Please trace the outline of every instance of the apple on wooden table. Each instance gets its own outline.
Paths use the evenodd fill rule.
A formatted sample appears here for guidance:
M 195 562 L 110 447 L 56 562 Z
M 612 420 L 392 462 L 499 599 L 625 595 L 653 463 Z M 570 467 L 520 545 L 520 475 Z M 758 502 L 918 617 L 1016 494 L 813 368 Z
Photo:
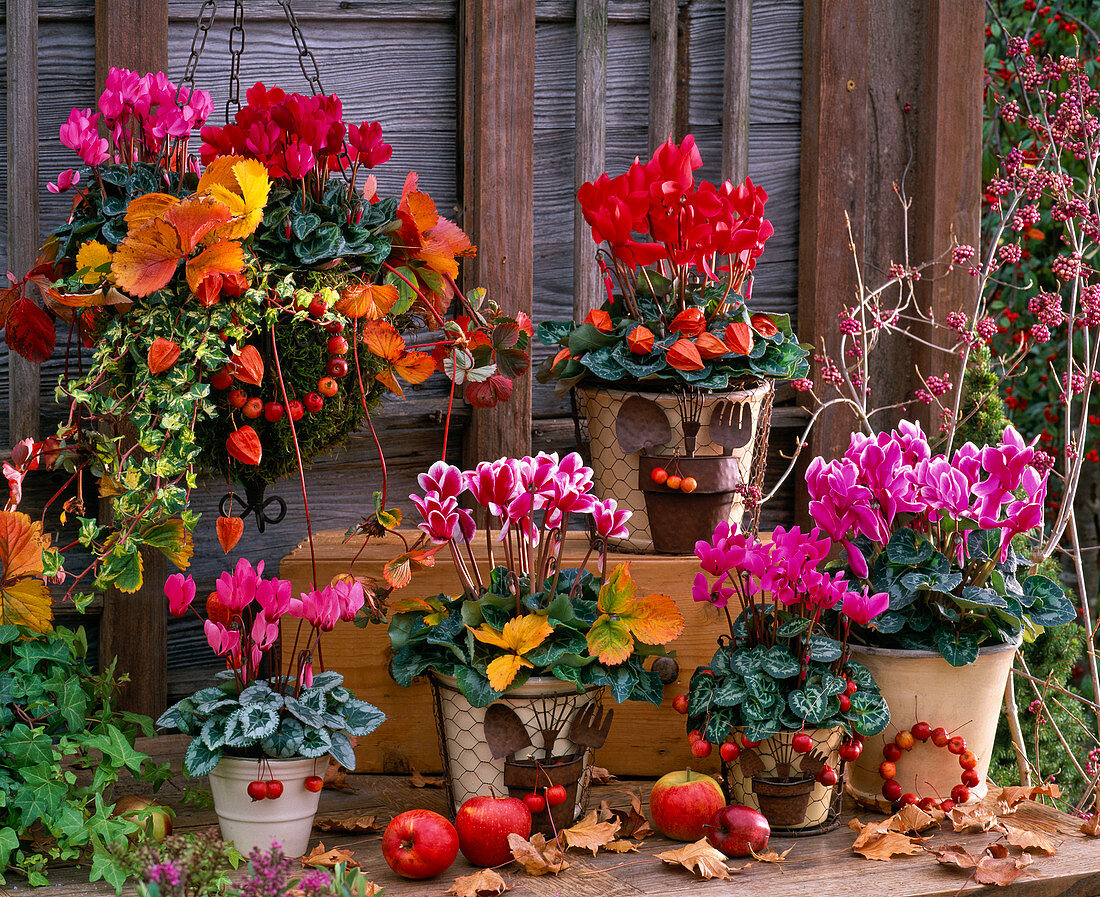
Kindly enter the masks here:
M 522 799 L 510 797 L 474 796 L 464 802 L 456 815 L 455 822 L 461 852 L 472 865 L 484 867 L 493 867 L 509 862 L 513 859 L 508 842 L 508 834 L 515 833 L 526 839 L 530 837 L 532 826 L 532 814 Z
M 766 818 L 759 812 L 749 807 L 738 805 L 723 806 L 714 815 L 708 827 L 706 837 L 709 843 L 728 857 L 742 857 L 760 853 L 766 848 L 770 835 L 770 826 Z
M 727 804 L 720 786 L 713 777 L 687 769 L 670 772 L 655 783 L 650 794 L 650 809 L 654 825 L 667 837 L 674 840 L 692 842 L 699 840 L 707 834 L 707 827 L 717 811 Z
M 442 815 L 426 809 L 414 809 L 400 814 L 391 821 L 385 830 L 382 841 L 383 856 L 393 871 L 408 879 L 427 879 L 439 875 L 451 866 L 457 855 L 459 847 L 458 835 L 453 825 Z

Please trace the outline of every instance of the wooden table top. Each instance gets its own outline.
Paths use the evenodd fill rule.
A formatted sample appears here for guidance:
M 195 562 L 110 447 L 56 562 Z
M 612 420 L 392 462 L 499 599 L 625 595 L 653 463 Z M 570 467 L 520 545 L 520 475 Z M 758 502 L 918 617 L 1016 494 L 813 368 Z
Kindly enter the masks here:
M 769 897 L 833 897 L 841 895 L 876 897 L 949 897 L 956 894 L 1010 897 L 1097 897 L 1100 893 L 1100 839 L 1083 836 L 1077 819 L 1030 801 L 1009 818 L 1013 824 L 1047 833 L 1058 847 L 1055 856 L 1036 856 L 1028 876 L 1005 888 L 968 883 L 966 873 L 940 865 L 931 852 L 882 862 L 864 859 L 851 851 L 855 835 L 846 825 L 826 834 L 804 838 L 773 837 L 768 847 L 780 853 L 791 848 L 782 866 L 754 863 L 728 880 L 700 881 L 687 871 L 663 864 L 655 854 L 684 845 L 654 837 L 641 842 L 638 852 L 622 854 L 568 851 L 569 868 L 557 876 L 529 877 L 515 865 L 499 870 L 510 886 L 509 897 L 636 897 L 640 895 L 759 894 Z M 323 791 L 318 817 L 345 815 L 352 812 L 378 814 L 382 822 L 405 809 L 424 807 L 446 813 L 443 789 L 413 787 L 408 776 L 350 775 L 346 779 L 354 791 Z M 405 881 L 390 871 L 381 854 L 380 833 L 363 836 L 325 834 L 314 830 L 310 847 L 322 840 L 327 848 L 346 846 L 363 866 L 370 879 L 385 889 L 386 897 L 444 896 L 456 878 L 476 871 L 460 856 L 452 868 L 440 878 L 419 882 Z M 86 869 L 65 868 L 52 871 L 50 888 L 36 892 L 58 897 L 114 894 L 103 882 L 88 884 Z M 652 781 L 628 780 L 592 788 L 592 807 L 605 799 L 614 807 L 629 807 L 631 791 L 640 793 L 646 805 Z M 930 850 L 960 844 L 976 855 L 997 837 L 995 833 L 966 834 L 933 829 L 926 833 Z M 186 738 L 167 735 L 138 745 L 161 761 L 169 759 L 178 770 Z M 177 832 L 201 830 L 216 823 L 213 811 L 179 807 L 175 827 Z M 0 895 L 29 895 L 35 891 L 13 876 L 6 889 L 0 886 Z M 857 812 L 864 823 L 884 818 L 871 811 Z M 170 787 L 161 796 L 166 803 L 174 789 Z M 851 808 L 845 808 L 844 823 L 853 816 Z M 743 860 L 729 862 L 730 867 L 745 864 Z

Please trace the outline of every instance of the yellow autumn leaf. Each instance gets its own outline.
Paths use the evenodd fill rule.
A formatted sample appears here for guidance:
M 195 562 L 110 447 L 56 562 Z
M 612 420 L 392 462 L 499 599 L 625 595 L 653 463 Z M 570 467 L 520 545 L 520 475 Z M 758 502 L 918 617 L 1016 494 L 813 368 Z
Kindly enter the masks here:
M 253 233 L 260 223 L 270 190 L 270 183 L 265 166 L 257 160 L 231 156 L 215 159 L 200 179 L 196 192 L 201 195 L 207 195 L 228 207 L 234 219 L 218 228 L 217 235 L 221 239 L 240 239 Z
M 181 571 L 189 568 L 194 551 L 193 534 L 186 527 L 181 519 L 176 518 L 155 525 L 144 532 L 142 538 L 145 544 L 158 549 Z
M 679 636 L 685 627 L 684 618 L 677 605 L 669 596 L 654 594 L 640 599 L 635 597 L 635 586 L 626 563 L 615 568 L 608 580 L 601 588 L 596 606 L 601 613 L 590 629 L 587 638 L 589 652 L 605 664 L 616 665 L 625 662 L 633 653 L 635 640 L 648 645 L 663 645 Z
M 534 666 L 523 655 L 535 649 L 552 633 L 553 628 L 546 618 L 532 613 L 508 621 L 500 633 L 484 622 L 479 629 L 469 629 L 477 640 L 508 652 L 504 656 L 495 658 L 488 666 L 486 671 L 491 685 L 496 691 L 504 691 L 513 681 L 520 668 Z
M 42 552 L 49 547 L 49 538 L 43 534 L 41 525 L 23 513 L 0 511 L 0 567 L 3 577 L 0 581 L 0 625 L 22 625 L 42 633 L 51 629 L 52 603 L 49 588 L 41 577 L 43 570 Z
M 90 285 L 99 284 L 109 276 L 110 266 L 112 259 L 111 250 L 104 244 L 93 240 L 83 244 L 78 252 L 76 259 L 77 270 L 85 272 L 80 275 L 82 283 Z

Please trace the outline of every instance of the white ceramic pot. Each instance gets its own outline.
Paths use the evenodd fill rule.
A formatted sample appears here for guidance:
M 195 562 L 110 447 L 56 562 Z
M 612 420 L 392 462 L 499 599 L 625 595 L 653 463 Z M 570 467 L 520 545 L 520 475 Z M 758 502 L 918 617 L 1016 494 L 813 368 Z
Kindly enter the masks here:
M 454 677 L 431 673 L 438 724 L 444 741 L 443 753 L 452 814 L 470 797 L 489 794 L 508 795 L 508 787 L 505 778 L 505 758 L 494 759 L 485 738 L 484 727 L 486 708 L 473 707 L 459 689 Z M 573 685 L 553 677 L 532 677 L 522 685 L 505 693 L 496 703 L 504 704 L 516 713 L 530 738 L 531 745 L 515 752 L 514 760 L 544 760 L 546 756 L 543 731 L 548 728 L 557 732 L 550 754 L 556 757 L 570 756 L 579 752 L 583 754 L 582 787 L 578 787 L 574 818 L 582 812 L 587 802 L 587 772 L 593 752 L 575 744 L 567 737 L 572 719 L 582 709 L 599 697 L 601 689 L 594 686 L 579 694 Z
M 933 728 L 943 727 L 952 735 L 961 735 L 977 757 L 978 786 L 969 790 L 973 801 L 982 799 L 986 793 L 986 779 L 1007 680 L 1019 642 L 982 648 L 976 661 L 964 667 L 953 667 L 936 652 L 850 646 L 851 657 L 869 669 L 890 709 L 891 721 L 882 734 L 866 738 L 859 760 L 848 764 L 848 789 L 860 804 L 886 811 L 890 806 L 881 793 L 883 781 L 877 771 L 883 759 L 882 748 L 901 730 L 923 720 Z M 960 781 L 961 769 L 956 755 L 928 740 L 903 753 L 896 765 L 896 779 L 905 791 L 924 797 L 946 798 Z
M 224 757 L 209 775 L 211 789 L 223 839 L 234 844 L 246 856 L 255 846 L 267 851 L 277 841 L 286 856 L 295 857 L 305 855 L 321 793 L 306 790 L 305 781 L 310 776 L 322 776 L 329 760 L 325 757 L 314 759 L 260 760 Z M 283 783 L 284 789 L 280 798 L 254 801 L 247 794 L 247 784 L 256 779 L 267 781 L 277 779 Z
M 756 748 L 743 750 L 736 761 L 722 764 L 730 802 L 759 810 L 775 832 L 814 834 L 828 830 L 837 824 L 841 802 L 840 784 L 827 786 L 815 781 L 812 775 L 802 774 L 798 768 L 804 757 L 823 759 L 841 776 L 842 770 L 839 749 L 845 735 L 843 726 L 830 729 L 805 729 L 814 741 L 814 750 L 804 756 L 795 752 L 791 743 L 796 732 L 784 731 L 760 743 Z M 746 761 L 752 753 L 760 766 L 755 770 Z M 733 731 L 739 736 L 742 730 L 736 726 Z
M 639 485 L 640 451 L 626 451 L 619 440 L 620 412 L 627 401 L 643 399 L 654 402 L 668 420 L 668 441 L 654 444 L 645 454 L 671 458 L 675 450 L 684 455 L 684 428 L 676 394 L 612 388 L 577 387 L 580 410 L 587 420 L 591 465 L 594 472 L 595 493 L 601 498 L 614 498 L 620 506 L 634 512 L 629 524 L 630 534 L 624 539 L 610 541 L 611 546 L 622 551 L 654 552 L 644 494 Z M 771 380 L 753 388 L 703 394 L 696 451 L 697 456 L 715 456 L 727 453 L 710 435 L 710 425 L 717 412 L 731 419 L 744 441 L 727 454 L 736 459 L 740 482 L 752 484 L 766 457 L 766 434 L 760 434 L 761 425 L 770 422 Z M 744 506 L 739 494 L 728 511 L 728 522 L 739 525 L 744 515 Z M 764 435 L 761 458 L 753 451 Z

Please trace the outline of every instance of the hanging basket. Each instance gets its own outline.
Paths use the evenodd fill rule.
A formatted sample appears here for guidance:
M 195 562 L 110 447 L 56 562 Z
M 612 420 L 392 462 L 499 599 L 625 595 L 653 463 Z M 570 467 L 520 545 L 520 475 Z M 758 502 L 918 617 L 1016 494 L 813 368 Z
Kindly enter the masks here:
M 747 510 L 740 486 L 762 488 L 766 462 L 774 384 L 768 380 L 742 389 L 698 394 L 698 432 L 692 436 L 682 413 L 682 397 L 675 393 L 585 386 L 575 389 L 578 440 L 594 471 L 595 491 L 602 498 L 614 498 L 621 507 L 632 511 L 629 537 L 609 541 L 609 546 L 619 551 L 680 553 L 691 552 L 684 539 L 670 540 L 668 527 L 655 533 L 651 522 L 668 514 L 667 506 L 686 498 L 677 515 L 683 519 L 694 519 L 699 505 L 714 505 L 708 512 L 709 529 L 697 538 L 710 538 L 715 524 L 723 520 L 755 533 L 759 519 L 759 506 Z M 675 458 L 681 472 L 697 466 L 713 489 L 702 490 L 703 480 L 695 473 L 685 473 L 700 481 L 699 495 L 647 489 L 645 480 L 654 466 L 668 466 Z M 649 503 L 658 499 L 651 516 Z

